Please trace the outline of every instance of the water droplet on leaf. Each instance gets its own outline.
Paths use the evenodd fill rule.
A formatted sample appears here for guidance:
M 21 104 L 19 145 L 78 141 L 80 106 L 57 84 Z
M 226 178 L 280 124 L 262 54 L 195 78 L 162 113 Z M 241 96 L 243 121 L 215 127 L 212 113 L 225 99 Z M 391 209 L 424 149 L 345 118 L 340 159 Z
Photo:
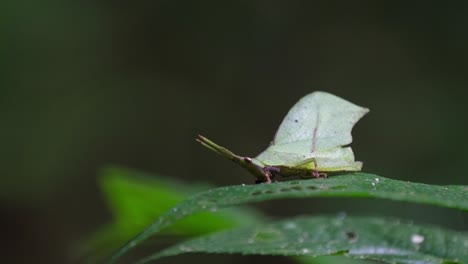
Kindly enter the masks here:
M 284 228 L 287 229 L 293 229 L 297 228 L 296 224 L 293 222 L 289 222 L 285 224 Z
M 338 220 L 342 220 L 341 221 L 345 220 L 347 216 L 346 212 L 339 212 L 337 216 Z
M 411 242 L 414 244 L 422 244 L 420 243 L 424 242 L 425 237 L 421 235 L 417 234 L 413 234 L 411 237 Z

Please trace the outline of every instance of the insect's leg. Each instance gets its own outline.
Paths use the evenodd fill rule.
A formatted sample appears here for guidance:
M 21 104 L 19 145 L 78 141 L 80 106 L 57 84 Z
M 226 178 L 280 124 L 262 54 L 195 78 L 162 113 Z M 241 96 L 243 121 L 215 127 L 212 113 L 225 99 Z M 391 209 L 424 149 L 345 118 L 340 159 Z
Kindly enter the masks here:
M 328 176 L 327 174 L 323 172 L 319 172 L 319 169 L 317 165 L 316 159 L 315 158 L 313 159 L 314 165 L 314 169 L 312 173 L 312 175 L 316 178 L 327 178 Z
M 273 178 L 277 175 L 279 174 L 280 169 L 276 167 L 272 166 L 266 166 L 262 168 L 262 174 L 264 175 L 264 179 L 258 179 L 255 183 L 257 184 L 266 182 L 267 183 L 271 183 Z
M 275 166 L 265 166 L 263 169 L 264 172 L 268 175 L 269 175 L 270 180 L 271 180 L 277 176 L 280 175 L 280 168 Z
M 265 167 L 261 167 L 257 165 L 256 165 L 252 162 L 252 158 L 248 157 L 243 157 L 242 160 L 248 166 L 242 166 L 247 169 L 257 177 L 257 180 L 254 182 L 257 184 L 266 182 L 267 183 L 271 183 L 272 173 Z M 242 162 L 241 165 L 243 165 Z
M 313 158 L 314 165 L 314 169 L 312 173 L 312 174 L 315 178 L 319 178 L 320 177 L 320 173 L 318 169 L 317 162 L 315 158 Z
M 271 183 L 272 174 L 268 171 L 263 170 L 263 176 L 265 176 L 261 179 L 257 179 L 255 182 L 255 184 L 266 183 Z

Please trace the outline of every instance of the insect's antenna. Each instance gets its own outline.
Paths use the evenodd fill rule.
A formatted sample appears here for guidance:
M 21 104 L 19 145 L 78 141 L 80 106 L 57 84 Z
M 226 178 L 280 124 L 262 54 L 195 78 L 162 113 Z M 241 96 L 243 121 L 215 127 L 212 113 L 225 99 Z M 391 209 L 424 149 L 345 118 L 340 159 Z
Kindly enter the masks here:
M 223 147 L 218 145 L 205 137 L 201 136 L 203 135 L 198 135 L 196 139 L 196 140 L 204 146 L 213 151 L 231 160 L 235 157 L 238 156 L 234 154 L 234 153 Z
M 235 154 L 229 150 L 223 147 L 218 145 L 212 141 L 201 135 L 198 135 L 196 139 L 197 141 L 207 148 L 242 166 L 258 178 L 260 182 L 270 182 L 270 176 L 267 172 L 263 170 L 263 168 L 258 165 L 254 164 L 251 158 L 247 157 L 243 157 Z

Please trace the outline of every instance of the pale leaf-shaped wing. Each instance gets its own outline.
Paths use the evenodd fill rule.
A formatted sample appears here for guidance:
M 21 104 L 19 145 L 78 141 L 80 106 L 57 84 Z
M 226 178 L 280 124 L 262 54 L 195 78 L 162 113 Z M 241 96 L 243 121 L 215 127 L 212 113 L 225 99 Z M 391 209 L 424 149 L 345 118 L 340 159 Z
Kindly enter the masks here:
M 271 165 L 292 165 L 314 158 L 322 171 L 332 170 L 351 170 L 360 170 L 361 163 L 354 162 L 354 156 L 350 148 L 341 148 L 352 142 L 351 130 L 358 120 L 364 116 L 369 110 L 354 104 L 336 96 L 325 92 L 313 92 L 300 100 L 288 113 L 281 124 L 270 147 L 255 158 L 264 164 Z

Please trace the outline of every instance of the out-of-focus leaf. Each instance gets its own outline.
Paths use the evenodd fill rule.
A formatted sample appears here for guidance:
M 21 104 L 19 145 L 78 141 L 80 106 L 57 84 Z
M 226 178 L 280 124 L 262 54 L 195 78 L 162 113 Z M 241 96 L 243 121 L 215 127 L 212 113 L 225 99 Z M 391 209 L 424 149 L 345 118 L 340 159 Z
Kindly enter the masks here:
M 113 215 L 113 222 L 103 227 L 90 238 L 83 242 L 79 250 L 81 254 L 88 255 L 87 259 L 98 259 L 105 254 L 108 254 L 137 234 L 162 214 L 192 194 L 209 188 L 208 186 L 192 184 L 185 184 L 157 175 L 152 175 L 116 167 L 111 167 L 103 170 L 100 179 L 100 184 L 106 202 Z M 235 227 L 256 223 L 264 219 L 259 213 L 247 208 L 228 208 L 217 213 L 205 212 L 188 217 L 164 230 L 165 235 L 176 235 L 193 236 Z
M 105 170 L 101 179 L 101 185 L 107 202 L 115 219 L 123 228 L 127 229 L 131 232 L 139 232 L 146 226 L 159 216 L 164 213 L 189 196 L 200 191 L 209 189 L 208 185 L 181 183 L 159 175 L 155 175 L 145 174 L 119 168 L 110 168 Z M 257 222 L 259 215 L 250 210 L 246 209 L 236 210 L 225 210 L 217 214 L 207 213 L 203 213 L 180 222 L 168 228 L 167 232 L 185 235 L 196 235 L 223 229 L 235 226 Z

